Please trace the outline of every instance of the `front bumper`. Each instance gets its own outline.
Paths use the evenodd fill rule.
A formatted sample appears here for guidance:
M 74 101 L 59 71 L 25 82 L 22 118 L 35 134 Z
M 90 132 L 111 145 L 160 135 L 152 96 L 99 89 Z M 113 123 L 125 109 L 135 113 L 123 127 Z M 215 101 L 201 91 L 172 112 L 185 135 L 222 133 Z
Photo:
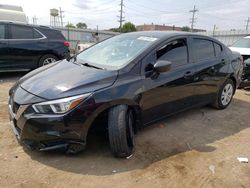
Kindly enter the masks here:
M 89 127 L 86 122 L 87 116 L 82 116 L 82 110 L 76 109 L 68 114 L 58 115 L 46 115 L 36 114 L 33 112 L 31 112 L 31 105 L 18 105 L 18 107 L 15 107 L 16 105 L 11 96 L 8 105 L 9 109 L 9 113 L 11 128 L 16 137 L 20 144 L 25 145 L 31 149 L 38 150 L 42 151 L 51 150 L 62 148 L 66 148 L 70 145 L 80 145 L 83 150 L 86 145 L 86 138 L 87 132 Z

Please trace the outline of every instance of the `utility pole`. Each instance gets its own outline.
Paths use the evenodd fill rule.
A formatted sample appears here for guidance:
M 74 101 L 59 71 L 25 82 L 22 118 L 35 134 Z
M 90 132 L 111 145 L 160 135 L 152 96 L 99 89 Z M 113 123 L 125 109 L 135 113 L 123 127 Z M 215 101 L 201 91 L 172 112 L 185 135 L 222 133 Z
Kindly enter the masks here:
M 214 25 L 213 30 L 213 38 L 215 35 L 216 25 Z
M 123 0 L 121 0 L 120 6 L 120 10 L 119 13 L 120 11 L 119 21 L 118 22 L 120 23 L 120 27 L 119 28 L 121 33 L 122 31 L 122 23 L 125 21 L 123 15 L 124 12 L 123 11 L 124 4 Z
M 59 14 L 61 25 L 62 28 L 63 26 L 63 16 L 64 10 L 63 12 L 60 6 L 59 9 Z
M 191 32 L 193 32 L 195 20 L 196 20 L 195 16 L 196 12 L 200 11 L 197 9 L 196 10 L 196 6 L 194 6 L 193 10 L 188 11 L 191 13 L 192 13 L 191 24 Z
M 37 17 L 35 15 L 32 19 L 33 21 L 33 25 L 36 25 L 37 23 Z
M 70 41 L 70 30 L 68 26 L 67 30 L 68 38 L 67 40 Z M 68 25 L 69 27 L 69 23 L 68 21 Z
M 247 17 L 249 18 L 245 21 L 247 22 L 246 27 L 247 32 L 248 31 L 250 22 L 250 17 Z

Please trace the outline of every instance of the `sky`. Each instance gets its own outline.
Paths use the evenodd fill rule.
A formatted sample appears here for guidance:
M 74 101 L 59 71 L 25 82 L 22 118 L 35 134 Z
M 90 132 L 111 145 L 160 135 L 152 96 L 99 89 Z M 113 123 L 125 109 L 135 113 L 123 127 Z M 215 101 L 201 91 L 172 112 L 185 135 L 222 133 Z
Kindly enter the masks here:
M 250 0 L 177 0 L 129 0 L 124 0 L 124 15 L 126 22 L 129 21 L 137 25 L 154 23 L 155 24 L 160 24 L 180 26 L 190 26 L 190 19 L 193 15 L 189 12 L 195 5 L 199 11 L 195 14 L 196 19 L 195 28 L 210 30 L 213 30 L 214 25 L 216 25 L 216 29 L 220 30 L 241 29 L 246 29 L 246 21 L 249 16 L 250 18 Z M 59 9 L 60 6 L 64 12 L 64 16 L 63 20 L 65 23 L 69 22 L 75 24 L 79 22 L 85 22 L 89 28 L 95 29 L 98 25 L 99 29 L 107 29 L 117 27 L 119 27 L 118 18 L 120 7 L 120 0 L 38 0 L 0 0 L 0 4 L 18 5 L 23 7 L 24 11 L 29 18 L 30 22 L 32 21 L 32 17 L 37 16 L 37 23 L 41 25 L 50 25 L 50 20 L 49 9 L 54 8 Z

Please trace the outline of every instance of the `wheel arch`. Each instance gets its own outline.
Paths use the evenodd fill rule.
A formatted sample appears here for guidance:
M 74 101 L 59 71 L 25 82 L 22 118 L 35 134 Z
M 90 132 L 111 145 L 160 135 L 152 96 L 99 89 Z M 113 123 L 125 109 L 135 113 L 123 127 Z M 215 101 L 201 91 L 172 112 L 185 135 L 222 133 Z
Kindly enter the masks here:
M 84 128 L 82 137 L 86 140 L 90 129 L 91 129 L 94 124 L 95 120 L 96 120 L 102 116 L 112 108 L 119 105 L 127 105 L 128 107 L 128 108 L 132 109 L 133 112 L 136 117 L 135 120 L 135 124 L 134 129 L 136 134 L 140 128 L 142 124 L 141 117 L 141 111 L 142 113 L 140 106 L 136 102 L 129 100 L 120 100 L 116 101 L 112 101 L 111 103 L 106 103 L 98 107 L 86 121 L 87 126 Z
M 50 51 L 48 52 L 46 52 L 40 55 L 40 57 L 38 59 L 37 63 L 37 67 L 39 67 L 40 60 L 45 56 L 50 55 L 52 55 L 59 59 L 60 59 L 58 55 L 59 54 L 54 53 L 56 52 Z
M 235 94 L 237 87 L 237 81 L 234 75 L 232 73 L 229 77 L 229 79 L 231 79 L 233 81 L 235 89 L 234 90 L 234 94 Z

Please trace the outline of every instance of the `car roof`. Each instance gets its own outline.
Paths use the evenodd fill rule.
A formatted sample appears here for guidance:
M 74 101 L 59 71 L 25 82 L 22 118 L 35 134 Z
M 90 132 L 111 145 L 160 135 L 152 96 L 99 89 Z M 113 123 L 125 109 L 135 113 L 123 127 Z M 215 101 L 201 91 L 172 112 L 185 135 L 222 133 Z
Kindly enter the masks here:
M 163 40 L 165 40 L 169 38 L 181 36 L 192 36 L 201 37 L 201 38 L 213 40 L 220 43 L 219 41 L 211 37 L 199 34 L 189 32 L 175 31 L 141 31 L 137 32 L 125 33 L 128 35 L 132 35 L 140 37 L 141 36 L 152 37 L 160 39 L 160 41 Z
M 171 31 L 139 31 L 137 32 L 125 33 L 129 35 L 142 36 L 154 37 L 159 38 L 164 38 L 173 36 L 189 34 L 190 33 L 185 32 Z
M 44 28 L 54 30 L 56 30 L 48 26 L 38 25 L 34 25 L 22 22 L 15 21 L 1 20 L 0 19 L 0 23 L 13 24 L 17 25 L 26 26 L 37 28 Z

